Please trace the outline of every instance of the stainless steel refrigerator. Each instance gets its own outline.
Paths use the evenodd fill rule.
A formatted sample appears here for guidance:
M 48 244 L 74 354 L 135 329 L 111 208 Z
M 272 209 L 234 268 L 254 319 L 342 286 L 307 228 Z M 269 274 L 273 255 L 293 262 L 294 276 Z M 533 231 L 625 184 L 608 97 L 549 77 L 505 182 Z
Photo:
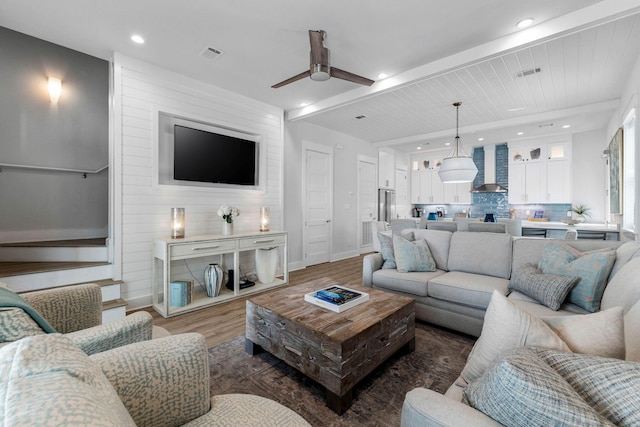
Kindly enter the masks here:
M 396 213 L 395 194 L 394 190 L 379 189 L 378 194 L 378 220 L 383 221 L 390 222 L 392 219 L 396 219 Z

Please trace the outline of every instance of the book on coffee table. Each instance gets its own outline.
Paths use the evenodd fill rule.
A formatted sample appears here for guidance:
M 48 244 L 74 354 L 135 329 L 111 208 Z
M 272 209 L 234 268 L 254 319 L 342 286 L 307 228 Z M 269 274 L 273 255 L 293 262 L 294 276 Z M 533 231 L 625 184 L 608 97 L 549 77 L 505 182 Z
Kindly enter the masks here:
M 304 299 L 308 302 L 338 313 L 365 302 L 369 300 L 369 294 L 341 286 L 334 285 L 322 289 L 305 294 Z

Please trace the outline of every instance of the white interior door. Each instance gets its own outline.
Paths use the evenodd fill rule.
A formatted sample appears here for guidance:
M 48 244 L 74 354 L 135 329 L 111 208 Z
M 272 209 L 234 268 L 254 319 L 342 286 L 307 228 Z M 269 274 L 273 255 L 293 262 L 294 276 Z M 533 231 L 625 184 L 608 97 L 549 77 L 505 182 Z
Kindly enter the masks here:
M 360 243 L 360 253 L 370 252 L 372 248 L 371 222 L 376 220 L 377 206 L 377 186 L 376 173 L 377 167 L 375 158 L 363 156 L 359 156 L 358 163 L 358 210 L 359 214 L 358 239 Z
M 305 143 L 304 156 L 305 180 L 303 200 L 305 201 L 304 218 L 304 239 L 305 266 L 313 265 L 330 261 L 332 226 L 332 149 L 321 145 Z

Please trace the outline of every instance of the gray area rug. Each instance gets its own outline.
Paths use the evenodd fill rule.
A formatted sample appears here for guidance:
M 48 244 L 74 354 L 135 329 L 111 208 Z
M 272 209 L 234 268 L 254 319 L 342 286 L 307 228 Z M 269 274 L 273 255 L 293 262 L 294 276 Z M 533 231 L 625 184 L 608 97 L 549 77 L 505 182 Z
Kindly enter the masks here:
M 353 390 L 353 405 L 341 417 L 325 406 L 324 388 L 270 354 L 266 352 L 251 356 L 244 351 L 245 336 L 240 336 L 209 349 L 211 372 L 211 394 L 243 393 L 259 395 L 272 399 L 294 410 L 314 426 L 399 426 L 402 406 L 405 394 L 415 387 L 423 387 L 444 393 L 461 372 L 475 339 L 427 324 L 416 322 L 416 350 L 408 355 L 395 355 L 359 383 Z

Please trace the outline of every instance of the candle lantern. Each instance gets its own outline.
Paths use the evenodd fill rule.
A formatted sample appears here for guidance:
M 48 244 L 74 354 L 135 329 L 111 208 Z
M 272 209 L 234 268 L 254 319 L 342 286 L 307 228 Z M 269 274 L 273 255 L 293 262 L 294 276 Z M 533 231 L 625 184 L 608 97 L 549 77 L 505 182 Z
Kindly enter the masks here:
M 171 238 L 185 238 L 185 208 L 171 208 Z
M 267 207 L 261 207 L 260 210 L 260 231 L 262 232 L 269 231 L 270 223 L 270 209 Z

